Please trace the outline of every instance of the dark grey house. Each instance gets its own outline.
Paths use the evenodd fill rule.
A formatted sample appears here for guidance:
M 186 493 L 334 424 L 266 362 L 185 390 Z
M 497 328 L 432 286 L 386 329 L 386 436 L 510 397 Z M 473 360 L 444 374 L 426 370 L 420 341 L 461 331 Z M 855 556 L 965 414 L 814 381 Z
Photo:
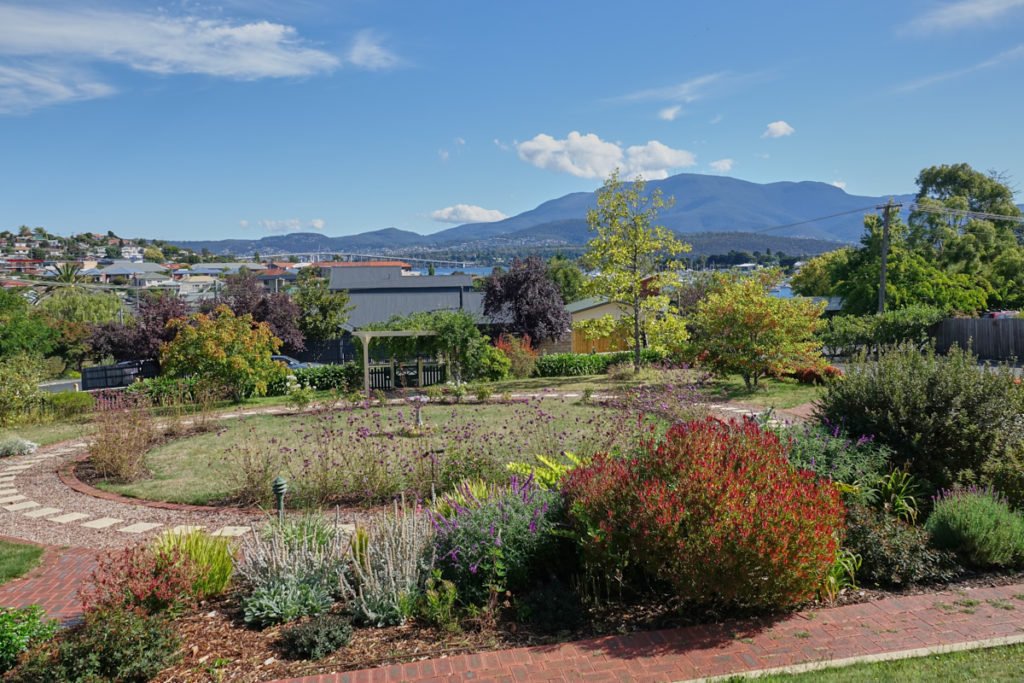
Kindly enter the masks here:
M 400 266 L 368 266 L 359 267 L 331 268 L 329 288 L 334 291 L 347 290 L 354 308 L 346 327 L 356 329 L 371 323 L 383 322 L 396 315 L 402 316 L 417 312 L 430 312 L 442 310 L 465 310 L 483 319 L 483 292 L 473 292 L 471 275 L 426 275 L 404 274 Z
M 472 291 L 472 277 L 468 275 L 447 275 L 435 276 L 411 274 L 399 265 L 360 266 L 330 267 L 329 288 L 333 291 L 347 290 L 353 309 L 345 326 L 345 334 L 341 339 L 324 342 L 307 342 L 307 351 L 296 355 L 302 359 L 323 362 L 335 362 L 353 359 L 355 350 L 352 336 L 348 333 L 373 323 L 385 322 L 394 316 L 404 316 L 418 312 L 431 312 L 445 310 L 463 310 L 473 314 L 482 323 L 486 322 L 483 312 L 483 293 Z

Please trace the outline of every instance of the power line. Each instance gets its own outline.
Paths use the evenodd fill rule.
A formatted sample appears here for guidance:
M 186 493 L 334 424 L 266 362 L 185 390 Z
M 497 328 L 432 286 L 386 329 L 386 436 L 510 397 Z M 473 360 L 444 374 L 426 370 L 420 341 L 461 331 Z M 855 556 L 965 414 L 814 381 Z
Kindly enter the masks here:
M 853 209 L 825 216 L 808 219 L 792 223 L 774 226 L 757 230 L 749 231 L 753 233 L 759 233 L 793 227 L 806 224 L 820 221 L 873 209 L 880 208 L 874 205 Z
M 985 220 L 1003 220 L 1024 223 L 1024 217 L 1018 216 L 1009 216 L 1005 215 L 954 209 L 914 203 L 906 205 L 913 211 L 920 211 L 939 214 L 955 215 L 960 217 L 984 219 Z

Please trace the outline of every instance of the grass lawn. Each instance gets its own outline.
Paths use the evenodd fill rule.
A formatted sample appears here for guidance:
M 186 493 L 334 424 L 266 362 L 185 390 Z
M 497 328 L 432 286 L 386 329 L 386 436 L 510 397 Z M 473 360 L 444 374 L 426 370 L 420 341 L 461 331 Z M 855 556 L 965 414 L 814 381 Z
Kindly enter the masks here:
M 42 446 L 73 438 L 80 437 L 91 432 L 91 424 L 86 421 L 64 421 L 50 423 L 29 425 L 0 429 L 0 440 L 15 437 L 20 437 L 36 443 Z
M 715 380 L 715 386 L 724 389 L 727 400 L 734 401 L 778 409 L 790 408 L 813 401 L 820 397 L 823 391 L 823 387 L 799 383 L 793 379 L 778 379 L 762 378 L 759 382 L 759 386 L 754 390 L 747 389 L 742 379 L 738 376 L 731 376 L 727 378 Z
M 0 540 L 0 584 L 23 576 L 37 565 L 45 549 L 34 545 L 18 543 Z
M 872 681 L 1018 681 L 1024 678 L 1024 645 L 1018 644 L 1007 646 L 974 650 L 885 662 L 862 664 L 833 668 L 793 675 L 769 675 L 753 679 L 759 681 L 800 681 L 857 683 Z
M 510 461 L 532 461 L 535 454 L 556 455 L 566 449 L 580 454 L 605 449 L 629 436 L 610 416 L 616 414 L 600 406 L 584 406 L 569 400 L 551 400 L 512 404 L 427 405 L 422 411 L 424 421 L 431 429 L 422 435 L 408 435 L 413 424 L 410 406 L 332 411 L 324 415 L 256 416 L 221 423 L 221 430 L 165 443 L 148 453 L 145 461 L 152 477 L 131 483 L 98 482 L 99 488 L 138 498 L 206 505 L 230 497 L 246 483 L 238 479 L 244 472 L 258 468 L 270 473 L 259 480 L 268 481 L 279 475 L 291 481 L 291 490 L 301 498 L 303 485 L 358 494 L 368 490 L 380 498 L 410 487 L 428 491 L 431 482 L 437 483 L 439 491 L 464 477 L 505 478 L 504 464 Z

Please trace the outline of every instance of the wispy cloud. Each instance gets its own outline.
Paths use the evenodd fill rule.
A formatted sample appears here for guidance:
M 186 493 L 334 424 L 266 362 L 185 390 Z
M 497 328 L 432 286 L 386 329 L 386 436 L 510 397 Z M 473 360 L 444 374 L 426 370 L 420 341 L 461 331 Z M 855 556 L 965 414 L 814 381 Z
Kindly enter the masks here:
M 719 173 L 725 173 L 730 171 L 734 164 L 734 160 L 730 158 L 719 159 L 708 164 L 712 169 Z
M 896 87 L 895 92 L 907 92 L 917 90 L 934 84 L 953 79 L 978 71 L 994 67 L 1018 58 L 1024 57 L 1024 43 L 1016 47 L 1001 53 L 989 59 L 967 67 L 939 73 Z
M 164 74 L 198 74 L 244 81 L 266 78 L 302 77 L 331 72 L 344 64 L 342 60 L 302 39 L 294 27 L 265 21 L 242 23 L 190 15 L 102 10 L 66 6 L 52 7 L 24 4 L 0 4 L 0 66 L 3 70 L 0 111 L 26 111 L 40 106 L 109 95 L 117 90 L 89 70 L 104 64 L 117 64 L 141 72 Z M 363 56 L 363 63 L 349 60 L 355 67 L 378 68 L 379 62 Z M 366 44 L 359 34 L 354 45 Z
M 766 129 L 762 134 L 761 137 L 776 138 L 792 135 L 796 130 L 786 122 L 782 120 L 767 124 Z
M 320 231 L 326 227 L 326 223 L 323 219 L 315 218 L 305 223 L 299 219 L 295 218 L 290 219 L 272 220 L 265 219 L 257 221 L 257 225 L 264 230 L 271 232 L 293 232 L 310 229 Z M 241 221 L 247 224 L 248 226 L 248 221 Z
M 381 70 L 393 68 L 399 66 L 402 60 L 394 53 L 384 47 L 376 34 L 368 30 L 364 30 L 357 35 L 348 52 L 347 62 L 359 67 L 371 70 Z
M 441 222 L 458 224 L 465 223 L 493 222 L 505 219 L 508 216 L 497 210 L 493 210 L 473 205 L 459 204 L 434 211 L 429 214 L 431 219 Z
M 624 149 L 618 144 L 602 140 L 595 134 L 582 134 L 572 130 L 565 139 L 558 139 L 543 133 L 517 145 L 517 150 L 521 159 L 540 168 L 586 178 L 605 178 L 617 169 L 621 170 L 626 178 L 641 176 L 651 179 L 660 179 L 668 177 L 668 170 L 696 165 L 696 157 L 692 152 L 671 148 L 658 141 L 650 141 L 643 145 L 634 145 Z
M 839 180 L 835 181 L 834 181 L 830 184 L 840 189 L 845 190 L 848 184 L 844 181 Z
M 667 121 L 674 121 L 680 113 L 682 109 L 682 105 L 677 105 L 661 109 L 658 113 L 658 118 Z
M 1024 6 L 1024 0 L 961 0 L 934 8 L 911 21 L 906 28 L 914 32 L 926 33 L 959 30 L 979 24 L 991 23 L 1013 10 Z
M 705 93 L 708 87 L 714 84 L 719 83 L 728 75 L 724 72 L 703 75 L 682 83 L 663 87 L 644 90 L 621 96 L 612 99 L 622 101 L 672 101 L 689 103 L 701 98 Z

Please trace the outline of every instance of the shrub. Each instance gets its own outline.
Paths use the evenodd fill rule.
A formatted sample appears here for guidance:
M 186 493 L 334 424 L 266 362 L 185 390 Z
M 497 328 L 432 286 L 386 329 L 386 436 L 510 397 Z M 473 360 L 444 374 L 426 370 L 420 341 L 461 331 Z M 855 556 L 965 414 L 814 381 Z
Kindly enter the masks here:
M 31 454 L 38 448 L 38 444 L 18 437 L 10 437 L 0 441 L 0 458 L 11 457 Z
M 560 539 L 553 533 L 563 517 L 564 509 L 559 492 L 543 490 L 534 484 L 532 477 L 521 480 L 514 476 L 507 486 L 490 488 L 486 499 L 472 501 L 464 506 L 452 501 L 447 501 L 455 513 L 448 516 L 432 515 L 436 536 L 434 547 L 437 563 L 443 576 L 454 583 L 460 599 L 467 604 L 485 604 L 492 589 L 525 594 L 551 567 L 556 566 L 561 546 Z
M 475 345 L 475 351 L 472 355 L 470 362 L 467 368 L 467 378 L 488 381 L 501 381 L 509 378 L 511 366 L 511 361 L 503 352 L 483 340 Z
M 245 585 L 248 594 L 240 600 L 246 621 L 262 626 L 320 613 L 329 607 L 340 590 L 340 581 L 346 567 L 349 550 L 348 543 L 336 520 L 334 530 L 325 536 L 323 522 L 307 522 L 297 525 L 270 524 L 246 536 L 242 543 L 240 557 L 235 562 L 235 572 Z
M 30 356 L 16 355 L 0 359 L 0 426 L 5 426 L 31 418 L 33 414 L 43 403 L 44 393 L 37 385 L 45 379 L 45 373 L 42 360 Z
M 33 651 L 11 676 L 11 680 L 20 683 L 36 683 L 40 681 L 59 681 L 69 683 L 95 683 L 99 681 L 112 681 L 118 683 L 145 683 L 180 658 L 180 641 L 172 625 L 164 618 L 121 606 L 109 606 L 86 613 L 84 624 L 67 633 L 55 646 Z
M 293 371 L 296 379 L 302 385 L 319 391 L 328 390 L 347 392 L 359 389 L 362 385 L 363 379 L 361 367 L 353 362 L 337 365 L 326 365 L 309 368 L 301 368 Z
M 633 354 L 629 350 L 611 353 L 595 354 L 564 353 L 543 355 L 538 358 L 536 374 L 543 377 L 579 376 L 605 374 L 611 365 L 627 363 L 633 363 Z M 642 349 L 641 354 L 641 365 L 649 365 L 663 361 L 665 357 L 664 353 L 650 349 Z
M 561 582 L 556 580 L 537 587 L 525 596 L 518 606 L 517 618 L 521 621 L 535 625 L 543 631 L 552 632 L 575 629 L 583 622 L 585 612 L 578 596 Z
M 473 394 L 479 402 L 486 402 L 494 395 L 493 387 L 487 383 L 478 383 L 472 387 Z
M 20 609 L 0 608 L 0 674 L 9 670 L 15 665 L 20 654 L 31 647 L 50 640 L 56 632 L 57 620 L 44 621 L 45 611 L 36 604 Z
M 873 351 L 882 352 L 903 344 L 911 345 L 919 349 L 925 348 L 929 342 L 931 327 L 945 316 L 942 310 L 924 306 L 916 305 L 886 312 L 880 315 L 858 316 L 841 315 L 832 318 L 818 330 L 818 338 L 831 356 L 852 356 L 861 351 Z
M 101 476 L 124 481 L 132 481 L 145 474 L 144 456 L 156 437 L 155 424 L 150 400 L 146 397 L 114 392 L 105 392 L 98 396 L 94 421 L 95 430 L 89 447 L 90 461 Z
M 325 585 L 301 583 L 291 579 L 283 579 L 279 582 L 258 587 L 242 599 L 240 604 L 242 608 L 245 622 L 260 628 L 264 628 L 275 624 L 291 622 L 302 617 L 317 615 L 327 610 L 334 602 L 332 593 Z
M 562 462 L 540 455 L 534 456 L 540 464 L 540 468 L 529 463 L 517 462 L 509 462 L 505 468 L 522 480 L 532 477 L 535 485 L 544 490 L 558 489 L 562 480 L 567 473 L 576 467 L 589 463 L 589 458 L 581 458 L 570 452 L 564 452 L 560 455 L 566 462 Z
M 973 355 L 955 348 L 946 356 L 937 355 L 932 348 L 922 353 L 912 346 L 902 346 L 884 355 L 876 364 L 863 358 L 849 369 L 843 381 L 830 383 L 818 404 L 817 415 L 835 424 L 842 424 L 852 434 L 875 434 L 877 441 L 895 450 L 893 466 L 898 466 L 905 460 L 910 472 L 936 486 L 949 486 L 965 469 L 979 474 L 990 455 L 1021 447 L 1024 442 L 1024 421 L 1020 418 L 1024 405 L 1024 390 L 1016 384 L 1012 369 L 1004 365 L 992 370 L 979 368 Z
M 1012 511 L 1006 501 L 997 494 L 989 490 L 972 488 L 941 491 L 934 499 L 934 508 L 925 525 L 936 547 L 955 552 L 973 565 L 984 568 L 995 567 L 1024 567 L 1024 517 Z
M 376 626 L 396 625 L 403 623 L 412 615 L 424 578 L 432 570 L 433 558 L 429 552 L 433 535 L 433 529 L 428 515 L 417 507 L 407 507 L 403 497 L 401 504 L 395 503 L 393 511 L 364 532 L 362 540 L 353 546 L 352 576 L 342 575 L 342 589 L 344 597 L 349 600 L 355 619 L 360 622 Z
M 454 583 L 441 577 L 441 570 L 434 569 L 426 581 L 418 609 L 419 615 L 430 624 L 449 631 L 456 631 L 459 627 L 456 609 L 458 594 Z
M 224 592 L 230 583 L 233 572 L 234 546 L 228 537 L 211 535 L 201 530 L 186 532 L 167 531 L 157 538 L 153 545 L 154 551 L 158 554 L 172 555 L 180 554 L 192 569 L 194 576 L 191 587 L 191 594 L 197 598 L 202 599 L 219 595 Z
M 872 437 L 849 438 L 839 426 L 807 423 L 780 430 L 780 437 L 787 442 L 787 458 L 798 469 L 813 471 L 818 476 L 845 484 L 859 484 L 875 478 L 884 470 L 891 456 L 891 450 L 877 443 Z
M 285 655 L 294 659 L 319 660 L 345 646 L 350 642 L 353 630 L 350 619 L 342 615 L 329 613 L 317 616 L 307 621 L 283 629 L 281 633 L 281 648 Z
M 979 479 L 1005 496 L 1011 507 L 1018 511 L 1024 511 L 1024 448 L 1007 448 L 1002 452 L 991 455 L 982 466 L 982 470 Z M 0 455 L 2 455 L 2 446 L 0 446 Z
M 100 610 L 107 608 L 141 608 L 150 613 L 177 611 L 192 601 L 192 588 L 197 573 L 186 556 L 179 549 L 155 550 L 142 545 L 138 545 L 120 551 L 110 552 L 101 558 L 89 581 L 80 593 L 87 611 Z
M 95 400 L 92 394 L 82 391 L 64 391 L 50 394 L 47 399 L 47 405 L 57 418 L 66 419 L 89 413 L 94 409 Z
M 882 511 L 858 504 L 849 504 L 847 511 L 847 525 L 844 545 L 862 559 L 858 576 L 874 585 L 889 586 L 903 586 L 909 584 L 950 581 L 961 571 L 953 554 L 930 547 L 928 533 Z
M 510 372 L 513 378 L 519 379 L 530 377 L 536 369 L 538 353 L 532 346 L 530 335 L 524 335 L 521 339 L 510 335 L 502 334 L 495 343 L 495 347 L 507 356 L 510 362 Z
M 795 471 L 786 459 L 785 445 L 750 421 L 725 423 L 711 418 L 674 426 L 660 442 L 650 441 L 638 456 L 628 459 L 597 455 L 589 465 L 570 471 L 564 490 L 584 548 L 584 557 L 590 569 L 609 578 L 635 568 L 645 577 L 666 579 L 681 598 L 701 600 L 722 599 L 739 603 L 765 606 L 790 604 L 811 596 L 834 561 L 838 550 L 837 533 L 842 524 L 843 506 L 833 485 L 817 481 L 811 473 Z

